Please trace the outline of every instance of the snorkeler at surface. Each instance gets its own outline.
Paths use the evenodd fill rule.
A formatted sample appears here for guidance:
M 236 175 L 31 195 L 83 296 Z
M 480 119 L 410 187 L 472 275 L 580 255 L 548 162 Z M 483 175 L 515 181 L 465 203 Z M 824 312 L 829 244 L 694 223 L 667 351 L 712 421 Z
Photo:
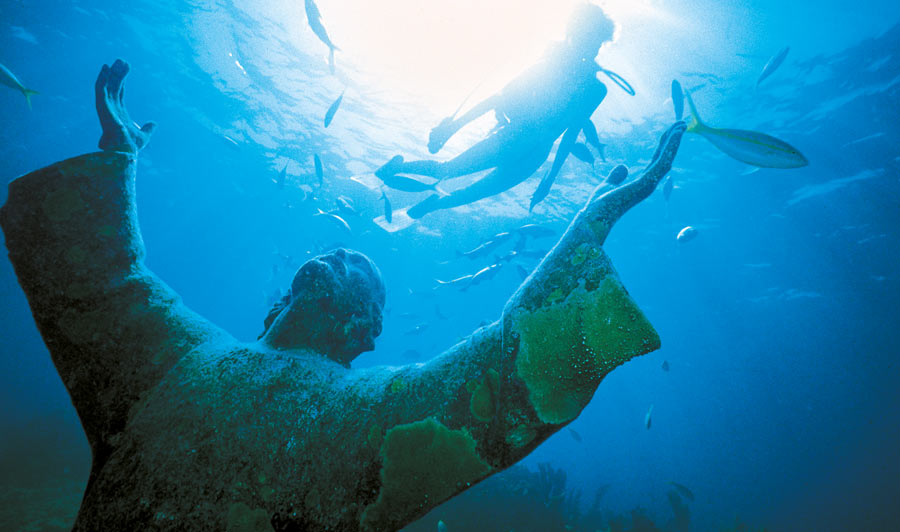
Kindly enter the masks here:
M 148 142 L 154 126 L 136 127 L 129 117 L 121 96 L 128 65 L 120 61 L 102 70 L 95 86 L 102 150 L 60 162 L 13 180 L 0 219 L 10 258 L 42 336 L 81 421 L 92 450 L 92 469 L 73 530 L 310 531 L 395 531 L 484 478 L 516 463 L 580 414 L 607 373 L 632 358 L 659 348 L 657 334 L 624 288 L 601 246 L 616 221 L 631 207 L 650 195 L 671 167 L 686 126 L 678 121 L 665 132 L 649 165 L 635 180 L 601 196 L 595 192 L 554 248 L 509 300 L 499 318 L 424 364 L 350 369 L 351 360 L 373 347 L 380 328 L 386 288 L 375 265 L 362 254 L 340 249 L 306 262 L 296 273 L 288 297 L 272 310 L 258 342 L 242 342 L 194 312 L 144 264 L 144 246 L 137 222 L 135 187 L 137 154 Z
M 491 172 L 471 185 L 444 196 L 434 194 L 409 209 L 407 214 L 412 218 L 419 218 L 433 211 L 464 205 L 506 191 L 531 176 L 546 160 L 555 141 L 568 130 L 577 135 L 583 127 L 594 128 L 589 119 L 607 94 L 606 86 L 596 78 L 600 68 L 594 59 L 602 45 L 613 40 L 616 27 L 599 6 L 585 3 L 575 9 L 568 22 L 566 41 L 552 45 L 540 62 L 510 82 L 498 93 L 479 103 L 460 117 L 446 119 L 431 131 L 428 145 L 430 153 L 436 153 L 456 131 L 487 112 L 494 110 L 497 125 L 490 135 L 448 162 L 440 162 L 431 160 L 405 161 L 398 154 L 374 173 L 381 178 L 403 173 L 433 177 L 440 180 L 458 177 L 493 168 Z

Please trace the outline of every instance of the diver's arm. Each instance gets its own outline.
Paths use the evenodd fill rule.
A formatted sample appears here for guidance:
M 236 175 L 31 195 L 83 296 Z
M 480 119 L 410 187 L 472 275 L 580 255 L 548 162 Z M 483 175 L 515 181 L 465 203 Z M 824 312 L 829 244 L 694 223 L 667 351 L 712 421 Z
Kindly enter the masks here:
M 137 221 L 135 194 L 136 151 L 128 152 L 138 144 L 132 134 L 124 144 L 122 136 L 104 135 L 110 146 L 127 151 L 106 151 L 74 157 L 23 176 L 10 183 L 8 201 L 0 211 L 0 223 L 17 277 L 29 301 L 36 322 L 92 444 L 104 443 L 124 426 L 130 409 L 187 351 L 225 333 L 186 308 L 175 293 L 144 266 L 144 248 Z
M 502 99 L 500 95 L 493 95 L 475 105 L 461 116 L 457 117 L 447 117 L 431 130 L 428 143 L 428 148 L 431 153 L 437 153 L 446 142 L 451 137 L 460 129 L 466 125 L 484 114 L 497 107 Z

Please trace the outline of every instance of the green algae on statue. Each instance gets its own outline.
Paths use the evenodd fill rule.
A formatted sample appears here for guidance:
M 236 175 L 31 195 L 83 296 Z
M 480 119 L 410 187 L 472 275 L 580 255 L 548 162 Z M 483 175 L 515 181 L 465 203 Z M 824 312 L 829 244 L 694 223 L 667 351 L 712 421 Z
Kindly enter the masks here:
M 659 337 L 625 290 L 601 247 L 611 227 L 628 209 L 649 195 L 670 168 L 686 126 L 679 121 L 664 134 L 652 162 L 638 179 L 601 196 L 596 191 L 553 250 L 511 298 L 499 319 L 425 364 L 352 370 L 349 362 L 371 347 L 380 330 L 385 287 L 374 263 L 359 253 L 341 249 L 308 261 L 297 271 L 288 296 L 274 307 L 258 342 L 242 343 L 184 306 L 176 293 L 146 268 L 135 203 L 136 154 L 147 144 L 154 126 L 135 127 L 120 96 L 128 65 L 119 61 L 101 71 L 95 88 L 103 151 L 60 162 L 12 181 L 0 218 L 10 257 L 37 324 L 81 420 L 93 452 L 92 470 L 74 530 L 227 530 L 386 531 L 398 529 L 481 480 L 517 462 L 580 413 L 606 374 L 631 358 L 658 348 Z

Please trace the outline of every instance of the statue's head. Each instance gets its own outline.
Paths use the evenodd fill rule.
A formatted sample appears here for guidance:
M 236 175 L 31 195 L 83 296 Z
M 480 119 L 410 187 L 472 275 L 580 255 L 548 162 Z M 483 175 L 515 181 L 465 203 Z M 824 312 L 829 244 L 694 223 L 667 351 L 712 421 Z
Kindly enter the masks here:
M 289 294 L 273 307 L 265 321 L 266 328 L 261 336 L 262 341 L 273 347 L 284 349 L 307 348 L 316 351 L 345 366 L 363 352 L 374 350 L 374 340 L 382 331 L 382 312 L 385 301 L 385 288 L 380 272 L 372 261 L 363 254 L 343 249 L 338 249 L 309 260 L 299 268 L 294 277 Z
M 593 58 L 603 44 L 614 40 L 616 35 L 616 26 L 612 19 L 597 5 L 584 2 L 574 8 L 568 22 L 566 31 L 567 41 L 587 57 Z

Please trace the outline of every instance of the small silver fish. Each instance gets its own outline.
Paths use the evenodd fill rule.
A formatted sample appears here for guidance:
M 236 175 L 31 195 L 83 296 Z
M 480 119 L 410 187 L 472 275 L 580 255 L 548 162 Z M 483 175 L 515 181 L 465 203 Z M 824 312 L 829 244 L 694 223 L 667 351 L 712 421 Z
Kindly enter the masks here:
M 347 233 L 352 234 L 352 230 L 347 222 L 341 217 L 335 214 L 331 213 L 318 209 L 318 212 L 312 216 L 323 216 L 332 221 L 334 225 L 346 231 Z
M 677 234 L 676 238 L 677 242 L 681 243 L 685 243 L 695 238 L 698 234 L 698 230 L 690 226 L 686 226 Z
M 777 54 L 770 59 L 764 67 L 756 83 L 756 87 L 765 79 L 774 73 L 784 61 L 790 49 L 789 45 L 784 47 Z
M 495 276 L 502 266 L 502 263 L 496 263 L 483 268 L 474 274 L 460 290 L 465 291 L 472 286 L 476 285 Z
M 220 137 L 225 143 L 230 148 L 235 151 L 240 151 L 241 147 L 240 143 L 233 138 L 227 135 L 223 134 Z
M 661 367 L 664 372 L 669 372 L 670 368 L 669 363 L 665 360 L 664 360 Z
M 30 99 L 31 95 L 40 94 L 36 91 L 26 88 L 8 68 L 1 64 L 0 65 L 0 84 L 10 87 L 19 91 L 25 96 L 27 105 L 31 109 L 31 103 Z
M 470 259 L 480 258 L 489 254 L 495 250 L 498 247 L 509 240 L 514 234 L 510 232 L 504 232 L 495 235 L 489 240 L 481 244 L 475 248 L 466 252 L 457 252 L 457 256 L 464 256 Z
M 535 224 L 526 224 L 513 231 L 525 237 L 538 238 L 548 237 L 556 235 L 556 232 L 545 227 Z
M 647 413 L 646 412 L 645 421 L 645 426 L 648 431 L 651 427 L 651 416 L 653 409 L 653 405 L 651 404 Z
M 346 88 L 339 96 L 331 105 L 328 109 L 325 115 L 324 122 L 324 127 L 328 128 L 334 117 L 342 101 Z
M 324 172 L 322 162 L 318 154 L 314 154 L 314 163 L 315 173 L 319 183 L 319 187 L 323 186 L 324 180 Z
M 314 1 L 315 0 L 305 0 L 305 10 L 307 15 L 308 23 L 310 27 L 318 38 L 329 48 L 329 67 L 332 74 L 335 74 L 334 52 L 340 50 L 330 39 L 321 21 L 321 15 Z
M 448 281 L 444 281 L 439 279 L 434 280 L 440 285 L 449 285 L 461 283 L 468 281 L 474 277 L 474 274 L 468 274 Z

